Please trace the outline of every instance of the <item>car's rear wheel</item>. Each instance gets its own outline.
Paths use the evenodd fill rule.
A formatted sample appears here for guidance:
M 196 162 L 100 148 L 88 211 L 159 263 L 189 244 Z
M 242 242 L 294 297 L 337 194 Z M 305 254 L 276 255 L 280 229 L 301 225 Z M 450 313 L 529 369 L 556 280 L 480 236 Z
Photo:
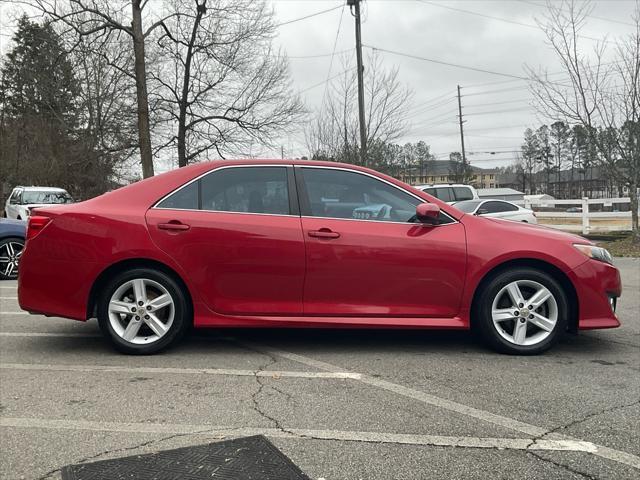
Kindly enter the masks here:
M 192 317 L 190 305 L 182 288 L 172 277 L 161 271 L 143 268 L 136 268 L 117 275 L 108 282 L 98 303 L 98 321 L 103 332 L 112 342 L 115 347 L 122 352 L 130 354 L 150 354 L 158 352 L 180 339 L 190 324 Z
M 15 237 L 11 237 L 0 240 L 0 279 L 5 280 L 12 280 L 17 278 L 19 263 L 25 243 L 23 239 Z
M 553 277 L 542 271 L 530 268 L 517 268 L 502 272 L 492 277 L 480 292 L 476 302 L 476 317 L 481 334 L 492 347 L 503 353 L 525 355 L 538 354 L 548 349 L 560 339 L 567 327 L 569 308 L 567 297 L 562 287 Z

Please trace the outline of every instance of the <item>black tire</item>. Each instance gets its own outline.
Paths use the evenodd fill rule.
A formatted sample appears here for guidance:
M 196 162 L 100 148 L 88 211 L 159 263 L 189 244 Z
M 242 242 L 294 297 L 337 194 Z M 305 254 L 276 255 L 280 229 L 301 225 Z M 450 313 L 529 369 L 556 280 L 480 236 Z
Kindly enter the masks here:
M 542 353 L 552 347 L 566 332 L 568 323 L 570 310 L 567 296 L 562 287 L 553 277 L 543 271 L 532 268 L 519 267 L 497 273 L 486 281 L 477 295 L 474 304 L 474 325 L 487 343 L 498 352 L 515 355 L 533 355 Z M 530 281 L 539 283 L 548 289 L 553 296 L 557 305 L 557 319 L 555 325 L 546 338 L 533 345 L 519 345 L 507 340 L 498 332 L 498 328 L 494 324 L 492 316 L 492 308 L 494 300 L 503 288 L 515 281 Z
M 5 246 L 10 243 L 14 244 L 18 244 L 21 246 L 21 250 L 24 248 L 25 240 L 21 238 L 15 237 L 8 237 L 0 240 L 0 257 L 4 257 L 5 250 Z M 3 263 L 0 263 L 0 280 L 13 280 L 17 279 L 18 275 L 18 270 L 14 270 L 11 274 L 7 275 L 5 273 L 7 264 Z
M 145 268 L 135 268 L 116 275 L 107 282 L 98 301 L 97 315 L 99 324 L 103 333 L 112 343 L 115 348 L 123 353 L 137 355 L 146 355 L 156 353 L 179 341 L 192 323 L 193 316 L 191 306 L 183 287 L 169 275 L 161 271 Z M 148 279 L 158 283 L 167 290 L 173 301 L 174 311 L 173 321 L 167 332 L 157 340 L 151 343 L 141 344 L 132 343 L 119 336 L 114 329 L 111 323 L 108 312 L 110 299 L 119 287 L 134 279 Z

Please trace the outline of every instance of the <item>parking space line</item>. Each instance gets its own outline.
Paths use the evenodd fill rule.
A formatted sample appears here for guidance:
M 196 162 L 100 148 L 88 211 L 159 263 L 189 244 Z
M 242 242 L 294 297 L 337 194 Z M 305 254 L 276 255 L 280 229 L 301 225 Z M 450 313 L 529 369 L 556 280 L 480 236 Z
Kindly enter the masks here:
M 0 300 L 17 300 L 18 297 L 16 296 L 0 296 Z
M 29 315 L 29 312 L 23 311 L 17 311 L 13 312 L 0 312 L 0 315 Z
M 0 332 L 0 337 L 58 337 L 81 338 L 101 338 L 104 336 L 98 333 L 94 334 L 88 333 L 59 333 L 53 332 L 49 333 L 45 332 Z
M 335 379 L 352 379 L 359 380 L 361 375 L 356 373 L 296 371 L 290 371 L 233 369 L 187 368 L 167 367 L 163 368 L 157 367 L 135 367 L 100 365 L 92 365 L 88 366 L 80 365 L 50 364 L 10 363 L 1 363 L 0 369 L 7 370 L 61 371 L 78 372 L 111 372 L 133 374 L 191 374 L 214 375 L 264 377 L 280 378 Z
M 2 417 L 0 421 L 0 426 L 7 427 L 33 429 L 49 429 L 91 431 L 106 431 L 122 433 L 140 433 L 227 436 L 264 435 L 275 438 L 296 438 L 302 440 L 320 440 L 347 441 L 445 447 L 528 450 L 569 451 L 592 453 L 597 449 L 591 442 L 554 440 L 544 440 L 533 443 L 530 438 L 503 438 L 447 436 L 354 431 L 326 430 L 286 428 L 282 429 L 245 427 L 241 428 L 214 426 L 187 424 L 129 423 L 60 419 L 51 419 L 16 417 Z
M 469 406 L 384 380 L 363 374 L 358 381 L 376 387 L 431 405 L 503 427 L 538 438 L 535 443 L 545 440 L 577 442 L 584 442 L 583 440 L 567 435 L 552 433 L 547 429 Z M 245 342 L 236 342 L 245 345 L 254 350 L 262 351 L 268 354 L 278 356 L 326 371 L 346 373 L 347 369 L 301 355 L 268 346 Z M 630 466 L 640 470 L 640 457 L 629 453 L 594 444 L 595 450 L 589 453 Z

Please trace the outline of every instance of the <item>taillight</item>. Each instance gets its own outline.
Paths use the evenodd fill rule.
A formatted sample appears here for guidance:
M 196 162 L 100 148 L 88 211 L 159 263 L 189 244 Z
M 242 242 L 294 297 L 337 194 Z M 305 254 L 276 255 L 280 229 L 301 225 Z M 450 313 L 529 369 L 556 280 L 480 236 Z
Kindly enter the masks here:
M 26 240 L 30 240 L 36 236 L 50 223 L 51 219 L 49 217 L 34 215 L 36 216 L 30 216 L 28 221 L 27 230 Z

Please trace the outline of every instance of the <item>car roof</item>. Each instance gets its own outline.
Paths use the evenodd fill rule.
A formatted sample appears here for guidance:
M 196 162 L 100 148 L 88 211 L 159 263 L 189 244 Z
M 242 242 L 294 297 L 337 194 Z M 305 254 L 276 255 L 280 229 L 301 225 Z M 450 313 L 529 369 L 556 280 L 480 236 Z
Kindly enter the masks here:
M 233 166 L 259 165 L 308 166 L 315 167 L 342 168 L 367 174 L 371 174 L 401 188 L 415 188 L 380 172 L 356 165 L 336 162 L 295 159 L 235 159 L 233 160 L 219 160 L 196 163 L 145 179 L 109 192 L 84 202 L 84 206 L 99 204 L 121 208 L 125 205 L 129 210 L 135 206 L 147 209 L 168 194 L 186 183 L 217 168 Z M 415 195 L 419 198 L 425 194 L 429 197 L 424 200 L 437 204 L 450 216 L 455 219 L 459 219 L 461 215 L 454 209 L 448 210 L 449 206 L 444 202 L 419 190 L 415 189 Z

